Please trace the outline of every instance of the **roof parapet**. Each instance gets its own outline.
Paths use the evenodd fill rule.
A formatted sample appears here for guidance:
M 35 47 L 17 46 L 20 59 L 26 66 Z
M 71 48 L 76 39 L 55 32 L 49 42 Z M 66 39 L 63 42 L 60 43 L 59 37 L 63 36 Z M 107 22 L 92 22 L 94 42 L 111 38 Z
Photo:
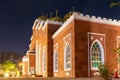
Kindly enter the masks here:
M 86 15 L 74 13 L 75 17 L 75 19 L 83 20 L 87 21 L 100 23 L 104 24 L 113 25 L 120 26 L 120 21 L 115 19 L 104 18 L 103 16 L 103 18 L 98 16 L 99 17 L 94 16 Z
M 109 19 L 102 17 L 104 18 L 97 16 L 99 17 L 94 16 L 86 15 L 80 13 L 80 14 L 76 12 L 75 11 L 71 17 L 70 15 L 70 18 L 66 20 L 66 22 L 54 33 L 52 37 L 53 39 L 65 28 L 66 28 L 69 23 L 74 19 L 82 20 L 86 21 L 99 23 L 104 24 L 111 25 L 120 26 L 120 20 L 111 19 L 107 18 Z
M 51 24 L 60 25 L 64 24 L 62 22 L 56 21 L 47 20 L 44 25 L 43 24 L 42 30 L 44 30 L 47 24 Z

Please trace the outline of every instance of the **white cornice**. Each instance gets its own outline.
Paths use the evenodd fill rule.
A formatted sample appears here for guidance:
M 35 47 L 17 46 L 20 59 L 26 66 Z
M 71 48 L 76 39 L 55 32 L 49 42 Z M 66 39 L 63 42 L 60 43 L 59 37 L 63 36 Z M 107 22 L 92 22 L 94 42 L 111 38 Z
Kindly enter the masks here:
M 42 28 L 42 32 L 43 31 L 48 23 L 48 19 L 43 26 Z
M 35 19 L 32 29 L 36 28 L 35 27 L 36 21 Z
M 33 34 L 30 39 L 31 41 L 33 38 Z
M 64 24 L 61 22 L 48 20 L 49 25 L 50 24 L 60 25 Z
M 25 55 L 22 59 L 23 62 L 28 62 L 29 58 L 28 55 Z
M 38 22 L 35 28 L 37 30 L 38 30 L 40 23 Z
M 30 43 L 29 46 L 29 48 L 33 45 Z
M 51 24 L 58 25 L 62 25 L 63 23 L 62 22 L 54 21 L 46 20 L 46 21 L 43 27 L 42 26 L 42 30 L 44 30 L 47 24 Z
M 35 29 L 37 27 L 35 25 L 37 21 L 40 25 L 40 23 L 45 21 L 36 19 L 34 22 L 32 29 Z M 38 24 L 37 23 L 37 25 L 38 25 Z
M 120 20 L 111 19 L 103 18 L 105 17 L 101 18 L 103 17 L 98 17 L 87 15 L 80 14 L 76 13 L 72 14 L 74 15 L 75 19 L 87 21 L 99 23 L 104 24 L 111 25 L 120 26 Z
M 73 15 L 68 19 L 67 20 L 59 29 L 58 29 L 52 37 L 54 39 L 62 30 L 66 28 L 69 23 L 73 21 L 74 17 L 74 15 Z
M 54 33 L 52 37 L 53 39 L 60 33 L 61 33 L 62 30 L 65 29 L 70 22 L 75 19 L 80 20 L 92 22 L 104 24 L 111 25 L 120 26 L 120 20 L 110 19 L 98 17 L 88 15 L 84 15 L 80 13 L 74 12 L 73 14 L 62 26 Z
M 38 30 L 40 30 L 44 24 L 44 22 L 43 20 L 40 24 L 40 27 L 39 25 Z

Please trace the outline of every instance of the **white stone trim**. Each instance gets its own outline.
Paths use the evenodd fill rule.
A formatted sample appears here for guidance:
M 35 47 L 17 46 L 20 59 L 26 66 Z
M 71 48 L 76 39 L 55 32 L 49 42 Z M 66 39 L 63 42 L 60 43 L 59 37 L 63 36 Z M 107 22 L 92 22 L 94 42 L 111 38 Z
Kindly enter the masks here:
M 28 55 L 26 55 L 22 58 L 22 62 L 28 62 L 29 58 L 28 59 Z
M 89 35 L 92 34 L 92 35 L 96 35 L 103 36 L 104 38 L 104 43 L 103 41 L 104 45 L 103 46 L 101 42 L 101 44 L 103 48 L 103 53 L 104 53 L 103 57 L 104 55 L 104 60 L 103 60 L 105 63 L 106 59 L 105 61 L 106 57 L 105 59 L 106 55 L 106 47 L 105 40 L 106 42 L 105 37 L 106 35 L 104 34 L 98 33 L 88 32 L 88 76 L 90 77 L 90 71 L 93 70 L 99 70 L 97 69 L 93 69 L 91 65 L 91 55 L 90 51 L 93 44 L 96 40 L 100 42 L 98 39 L 94 40 L 94 42 L 92 42 L 91 47 L 89 43 L 90 41 L 89 42 L 90 36 Z M 90 69 L 90 67 L 91 67 L 91 68 Z
M 55 65 L 56 60 L 55 62 L 56 58 L 56 53 L 58 55 L 58 53 L 57 49 L 54 49 L 53 57 L 54 55 L 53 60 L 53 65 L 54 67 L 53 68 L 54 72 L 58 72 L 58 68 L 56 71 L 55 69 L 56 63 Z M 57 57 L 58 60 L 58 56 Z M 58 65 L 58 64 L 57 63 L 57 65 Z
M 63 23 L 62 22 L 54 21 L 47 20 L 42 28 L 42 30 L 44 30 L 47 24 L 51 24 L 58 25 L 62 25 Z
M 35 29 L 36 27 L 35 25 L 37 21 L 39 23 L 43 20 L 37 20 L 37 18 L 34 22 L 32 29 Z
M 117 36 L 117 48 L 119 46 L 118 42 L 118 38 L 120 38 L 120 36 Z
M 90 72 L 91 69 L 90 66 L 91 68 L 90 64 L 91 66 L 90 61 L 90 55 L 89 44 L 90 40 L 89 42 L 89 33 L 87 34 L 88 36 L 88 77 L 90 77 Z
M 101 18 L 103 17 L 98 17 L 87 15 L 80 14 L 76 13 L 73 13 L 73 14 L 75 18 L 75 19 L 87 21 L 99 23 L 110 25 L 120 26 L 120 20 L 111 19 L 103 18 L 105 17 Z
M 69 27 L 67 25 L 71 22 L 73 21 L 74 17 L 75 16 L 71 16 L 68 20 L 67 18 L 67 21 L 55 32 L 52 37 L 54 39 L 60 32 L 61 34 L 61 30 L 62 31 L 67 27 Z
M 58 25 L 62 25 L 64 23 L 61 22 L 48 20 L 48 23 L 51 24 Z
M 36 58 L 35 57 L 36 61 L 35 60 L 36 64 L 36 74 L 40 73 L 39 72 L 39 55 L 38 57 L 39 53 L 39 47 L 38 40 L 36 40 L 36 56 L 35 54 Z
M 38 30 L 40 23 L 38 21 L 38 24 L 37 24 L 35 29 Z
M 48 23 L 48 19 L 43 26 L 42 28 L 42 32 L 43 31 Z
M 47 50 L 46 50 L 46 46 L 43 46 L 43 53 L 42 54 L 43 54 L 43 71 L 45 73 L 47 71 Z M 44 56 L 46 60 L 46 65 L 44 66 L 44 63 L 45 61 L 44 61 Z M 44 70 L 44 67 L 46 67 L 46 70 Z M 46 57 L 45 57 L 46 54 Z
M 29 46 L 29 48 L 33 45 L 30 43 Z
M 42 68 L 41 64 L 42 65 L 41 57 L 42 59 L 41 53 L 42 55 L 42 44 L 40 42 L 39 47 L 39 73 L 41 73 L 41 66 Z
M 58 44 L 57 42 L 54 46 L 53 44 L 53 47 L 58 46 Z
M 58 72 L 58 70 L 55 70 L 55 54 L 54 56 L 56 50 L 58 56 L 58 43 L 56 43 L 53 47 L 53 57 L 54 55 L 53 59 L 53 70 L 54 72 Z M 58 67 L 59 65 L 59 61 L 58 62 Z M 59 55 L 58 58 L 59 59 Z
M 36 20 L 35 21 L 32 28 L 33 30 L 35 28 Z
M 90 47 L 90 63 L 91 61 L 91 51 L 92 47 L 95 42 L 98 42 L 99 45 L 101 50 L 101 57 L 103 64 L 104 62 L 104 53 L 105 55 L 104 50 L 102 43 L 97 39 L 95 41 L 94 39 L 94 43 L 93 41 Z M 98 68 L 93 68 L 91 65 L 91 70 L 98 70 Z
M 68 71 L 72 69 L 72 53 L 72 49 L 69 42 L 66 42 L 64 48 L 64 71 Z M 65 61 L 66 59 L 66 54 L 65 53 L 66 47 L 68 44 L 70 48 L 70 57 L 71 61 L 70 59 L 71 63 L 71 65 L 70 63 L 71 67 L 67 69 L 66 70 L 66 65 L 65 67 L 66 63 Z
M 29 63 L 30 59 L 28 55 L 28 72 L 27 72 L 30 76 L 30 61 Z
M 68 72 L 65 73 L 66 76 L 70 76 L 70 73 Z
M 105 34 L 98 33 L 88 32 L 88 34 L 98 35 L 103 36 L 105 36 Z
M 30 39 L 31 41 L 33 38 L 33 34 Z
M 54 39 L 60 32 L 61 34 L 61 31 L 65 29 L 70 22 L 74 20 L 73 19 L 81 20 L 86 21 L 98 23 L 110 25 L 120 26 L 120 20 L 110 19 L 98 17 L 87 15 L 85 15 L 74 12 L 72 16 L 70 16 L 70 17 L 58 30 L 54 33 L 52 37 Z
M 41 29 L 44 24 L 44 21 L 42 21 L 39 26 L 38 29 L 39 31 Z
M 72 35 L 72 33 L 70 33 L 66 35 L 63 39 L 63 40 Z

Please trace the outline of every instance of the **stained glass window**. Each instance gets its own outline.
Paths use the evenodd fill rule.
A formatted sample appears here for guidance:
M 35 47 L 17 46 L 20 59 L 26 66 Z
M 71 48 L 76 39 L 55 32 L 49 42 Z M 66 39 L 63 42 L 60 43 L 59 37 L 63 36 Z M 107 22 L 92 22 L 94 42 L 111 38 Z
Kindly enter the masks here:
M 98 42 L 97 41 L 93 43 L 95 44 L 92 45 L 91 52 L 91 67 L 95 69 L 98 69 L 98 65 L 102 62 L 102 54 L 100 46 Z
M 64 59 L 64 65 L 65 69 L 70 69 L 71 67 L 71 49 L 68 43 L 67 43 L 65 47 L 64 56 L 65 61 Z
M 56 50 L 54 52 L 54 71 L 57 71 L 58 69 L 58 54 Z
M 43 70 L 46 71 L 46 51 L 44 49 L 43 54 Z

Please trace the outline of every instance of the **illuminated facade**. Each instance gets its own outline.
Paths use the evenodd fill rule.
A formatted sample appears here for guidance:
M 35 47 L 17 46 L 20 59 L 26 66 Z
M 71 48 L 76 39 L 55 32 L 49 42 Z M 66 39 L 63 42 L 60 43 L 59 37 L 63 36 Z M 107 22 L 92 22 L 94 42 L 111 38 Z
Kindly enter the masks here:
M 95 77 L 98 72 L 98 67 L 97 65 L 102 62 L 108 65 L 113 65 L 110 68 L 111 71 L 114 71 L 115 68 L 119 69 L 119 65 L 115 60 L 118 56 L 114 54 L 112 54 L 114 49 L 117 47 L 120 42 L 120 22 L 116 20 L 109 19 L 98 17 L 86 15 L 76 12 L 74 12 L 64 23 L 48 20 L 42 20 L 36 19 L 33 26 L 33 34 L 31 38 L 31 42 L 29 48 L 29 50 L 35 50 L 35 63 L 34 67 L 35 71 L 34 71 L 36 76 L 47 77 L 73 77 L 71 78 L 80 77 Z M 30 63 L 29 61 L 28 64 Z

